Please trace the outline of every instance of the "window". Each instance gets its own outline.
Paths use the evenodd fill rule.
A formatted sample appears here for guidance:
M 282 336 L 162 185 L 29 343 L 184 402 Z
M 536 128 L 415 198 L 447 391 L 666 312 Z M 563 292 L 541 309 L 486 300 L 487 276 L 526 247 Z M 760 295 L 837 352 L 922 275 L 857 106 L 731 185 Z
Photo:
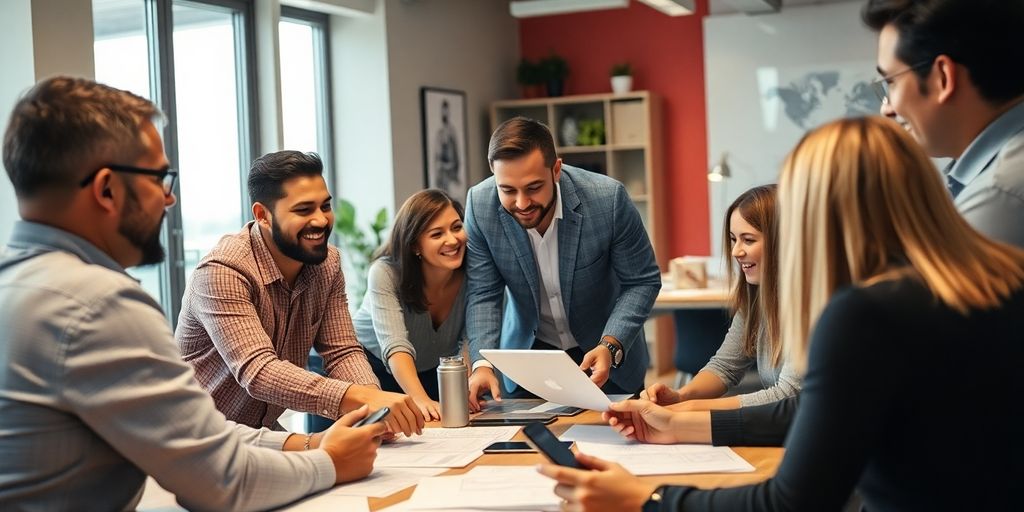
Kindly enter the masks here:
M 279 44 L 284 148 L 318 152 L 325 162 L 330 162 L 331 134 L 327 48 L 328 19 L 326 15 L 289 7 L 282 7 L 282 16 L 279 25 Z
M 252 3 L 239 0 L 93 0 L 96 79 L 154 100 L 168 117 L 164 132 L 165 149 L 172 165 L 181 172 L 177 187 L 178 206 L 168 212 L 164 236 L 169 261 L 160 265 L 131 271 L 160 302 L 173 325 L 176 321 L 187 277 L 222 235 L 238 231 L 249 214 L 244 182 L 249 163 L 255 156 L 256 130 L 252 70 Z

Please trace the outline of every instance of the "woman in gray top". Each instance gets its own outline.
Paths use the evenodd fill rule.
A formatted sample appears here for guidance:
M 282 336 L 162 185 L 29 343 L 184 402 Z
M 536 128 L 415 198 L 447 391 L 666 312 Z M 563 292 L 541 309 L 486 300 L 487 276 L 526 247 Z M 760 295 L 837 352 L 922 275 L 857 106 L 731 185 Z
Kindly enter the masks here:
M 464 268 L 463 262 L 467 237 L 463 229 L 463 206 L 439 189 L 428 189 L 410 196 L 398 211 L 389 241 L 383 246 L 369 271 L 367 290 L 360 309 L 353 318 L 357 338 L 366 350 L 368 359 L 384 390 L 405 393 L 412 397 L 428 421 L 440 419 L 436 373 L 439 357 L 457 354 L 464 336 L 465 315 Z
M 660 383 L 647 388 L 644 394 L 660 405 L 672 405 L 671 409 L 682 410 L 733 409 L 745 406 L 766 404 L 797 394 L 800 388 L 800 376 L 790 365 L 783 363 L 778 331 L 776 192 L 775 184 L 752 188 L 739 196 L 727 210 L 724 231 L 725 251 L 735 258 L 743 277 L 738 279 L 735 266 L 728 266 L 728 278 L 734 285 L 731 300 L 731 308 L 734 314 L 732 323 L 720 348 L 707 365 L 688 383 L 676 391 Z M 719 398 L 741 380 L 746 370 L 756 362 L 763 389 L 755 392 L 724 398 Z

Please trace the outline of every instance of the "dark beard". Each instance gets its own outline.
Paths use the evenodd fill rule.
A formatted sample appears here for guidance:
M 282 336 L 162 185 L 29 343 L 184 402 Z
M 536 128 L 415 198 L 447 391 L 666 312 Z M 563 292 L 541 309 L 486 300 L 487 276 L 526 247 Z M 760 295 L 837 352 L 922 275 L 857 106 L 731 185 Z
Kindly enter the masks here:
M 124 213 L 118 225 L 118 232 L 137 248 L 141 251 L 141 260 L 136 266 L 159 264 L 165 260 L 165 250 L 161 243 L 161 229 L 166 210 L 154 227 L 148 228 L 142 225 L 145 217 L 135 192 L 131 187 L 126 187 L 126 204 Z
M 294 241 L 286 239 L 276 220 L 271 219 L 271 232 L 272 238 L 281 253 L 294 260 L 307 264 L 313 265 L 322 263 L 326 258 L 328 254 L 328 241 L 332 227 L 328 225 L 325 229 L 305 228 L 298 233 Z M 316 246 L 311 250 L 304 249 L 301 245 L 301 239 L 306 234 L 321 232 L 325 232 L 322 244 Z
M 537 227 L 546 217 L 555 205 L 557 198 L 557 188 L 555 187 L 554 180 L 552 180 L 552 187 L 554 191 L 550 202 L 546 205 L 542 206 L 536 220 L 530 223 L 525 223 L 514 215 L 513 218 L 525 229 L 532 229 Z M 515 210 L 521 212 L 524 210 Z M 515 211 L 511 212 L 514 214 Z

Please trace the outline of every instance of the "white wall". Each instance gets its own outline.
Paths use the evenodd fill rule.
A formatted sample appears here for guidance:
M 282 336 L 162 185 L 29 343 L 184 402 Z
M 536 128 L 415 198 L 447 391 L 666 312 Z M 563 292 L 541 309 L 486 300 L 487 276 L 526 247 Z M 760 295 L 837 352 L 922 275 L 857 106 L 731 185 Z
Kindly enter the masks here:
M 387 31 L 390 66 L 390 90 L 394 175 L 394 200 L 396 205 L 425 186 L 420 105 L 420 87 L 427 86 L 465 91 L 467 103 L 469 184 L 475 184 L 490 174 L 486 161 L 486 146 L 490 135 L 488 114 L 490 102 L 515 97 L 517 91 L 514 72 L 519 56 L 518 24 L 509 13 L 507 2 L 468 0 L 427 1 L 387 0 Z
M 721 254 L 721 233 L 725 208 L 740 194 L 753 186 L 777 181 L 778 172 L 784 158 L 808 128 L 843 115 L 846 111 L 843 96 L 852 92 L 851 84 L 864 83 L 875 78 L 876 36 L 860 21 L 861 2 L 786 8 L 776 14 L 749 16 L 741 14 L 705 17 L 704 21 L 707 118 L 709 170 L 724 152 L 728 152 L 732 177 L 722 183 L 709 183 L 711 248 L 716 258 Z M 827 94 L 817 94 L 824 101 L 809 117 L 805 128 L 794 124 L 787 116 L 782 101 L 765 92 L 767 83 L 789 88 L 794 80 L 818 71 L 839 71 L 842 77 L 838 87 Z M 867 113 L 877 113 L 878 101 L 868 89 L 872 103 Z M 717 265 L 712 265 L 712 271 L 725 270 Z
M 31 0 L 7 0 L 4 4 L 4 12 L 0 19 L 0 45 L 3 49 L 0 53 L 0 67 L 3 71 L 3 77 L 0 82 L 0 129 L 6 130 L 12 107 L 21 94 L 34 83 L 34 75 Z M 18 219 L 17 205 L 13 188 L 4 169 L 4 174 L 0 181 L 0 247 L 7 242 L 14 222 Z
M 0 18 L 0 67 L 3 71 L 3 77 L 0 81 L 0 126 L 6 129 L 12 107 L 19 97 L 39 79 L 58 74 L 70 74 L 90 77 L 94 75 L 93 54 L 93 36 L 91 0 L 5 0 Z M 5 169 L 0 185 L 0 244 L 7 243 L 13 223 L 18 219 L 16 199 Z
M 388 54 L 384 5 L 381 1 L 372 15 L 355 17 L 330 16 L 331 29 L 332 99 L 334 104 L 335 176 L 334 195 L 354 202 L 359 221 L 368 222 L 372 213 L 383 207 L 393 212 L 395 208 L 393 195 L 391 114 L 388 80 Z
M 35 75 L 37 80 L 60 74 L 88 77 L 95 77 L 93 46 L 92 0 L 31 0 Z

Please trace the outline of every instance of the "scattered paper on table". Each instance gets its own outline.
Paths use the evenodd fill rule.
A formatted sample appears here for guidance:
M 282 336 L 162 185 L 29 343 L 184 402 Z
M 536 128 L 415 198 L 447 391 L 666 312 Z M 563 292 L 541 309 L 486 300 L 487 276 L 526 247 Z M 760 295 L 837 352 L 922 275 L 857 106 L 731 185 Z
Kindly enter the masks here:
M 330 492 L 333 490 L 327 490 L 303 499 L 285 508 L 281 509 L 281 512 L 313 512 L 334 511 L 357 512 L 369 512 L 368 500 L 364 497 L 335 495 Z
M 636 444 L 632 441 L 620 435 L 611 427 L 607 425 L 573 425 L 558 438 L 564 441 L 577 441 L 618 445 Z
M 718 446 L 685 444 L 671 445 L 647 444 L 631 441 L 626 444 L 614 444 L 577 441 L 576 446 L 580 452 L 618 463 L 635 475 L 687 474 L 694 473 L 715 473 L 751 472 L 756 469 L 726 446 Z
M 434 467 L 449 468 L 466 466 L 482 455 L 484 448 L 492 442 L 510 440 L 519 430 L 519 426 L 504 426 L 499 427 L 429 428 L 424 430 L 422 435 L 409 437 L 401 437 L 394 443 L 382 445 L 378 450 L 375 468 Z
M 445 468 L 375 468 L 371 475 L 359 481 L 338 485 L 331 489 L 330 493 L 336 495 L 374 497 L 385 497 L 417 484 L 421 479 L 445 472 Z
M 526 510 L 558 510 L 561 499 L 554 494 L 555 482 L 539 474 L 533 466 L 479 466 L 462 475 L 434 477 L 422 479 L 407 504 L 406 510 Z

